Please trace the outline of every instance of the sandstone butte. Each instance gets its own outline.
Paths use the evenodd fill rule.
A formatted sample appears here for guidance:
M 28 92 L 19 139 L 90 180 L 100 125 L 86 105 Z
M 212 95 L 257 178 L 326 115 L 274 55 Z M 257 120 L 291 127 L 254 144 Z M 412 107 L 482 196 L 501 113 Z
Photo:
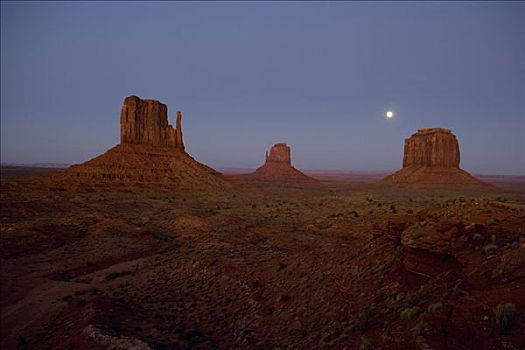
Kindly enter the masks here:
M 168 110 L 166 105 L 156 100 L 143 100 L 136 96 L 129 96 L 123 102 L 120 120 L 121 127 L 120 134 L 120 144 L 110 149 L 105 153 L 82 164 L 74 165 L 63 171 L 52 175 L 54 180 L 59 180 L 66 185 L 88 185 L 92 188 L 109 186 L 114 187 L 121 187 L 126 190 L 137 188 L 152 188 L 159 190 L 208 188 L 226 185 L 228 181 L 219 173 L 213 169 L 198 162 L 186 153 L 182 135 L 182 113 L 177 111 L 176 127 L 171 126 L 168 122 Z
M 292 166 L 291 163 L 291 154 L 290 147 L 285 143 L 278 143 L 271 147 L 270 152 L 266 151 L 265 164 L 260 167 L 253 173 L 248 176 L 252 180 L 267 182 L 294 183 L 313 183 L 318 181 L 306 175 Z
M 450 185 L 484 185 L 484 183 L 474 177 L 467 172 L 459 168 L 460 160 L 460 156 L 459 145 L 456 137 L 449 129 L 439 128 L 425 128 L 419 130 L 409 138 L 405 139 L 404 148 L 403 166 L 402 169 L 386 177 L 383 181 L 396 183 Z

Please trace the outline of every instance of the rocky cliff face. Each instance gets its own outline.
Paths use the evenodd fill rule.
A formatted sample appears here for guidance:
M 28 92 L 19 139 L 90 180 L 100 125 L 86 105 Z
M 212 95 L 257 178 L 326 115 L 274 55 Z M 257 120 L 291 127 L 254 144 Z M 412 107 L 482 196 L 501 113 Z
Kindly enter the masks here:
M 404 150 L 403 167 L 414 166 L 412 165 L 421 166 L 454 167 L 459 168 L 460 157 L 458 141 L 449 129 L 437 128 L 427 128 L 425 129 L 420 129 L 409 138 L 405 140 Z
M 184 146 L 181 125 L 182 116 L 181 112 L 177 112 L 176 126 L 174 129 L 168 122 L 167 105 L 155 100 L 143 100 L 136 96 L 129 96 L 124 101 L 121 112 L 121 143 L 100 156 L 56 174 L 53 178 L 61 183 L 66 188 L 104 189 L 108 187 L 121 189 L 127 191 L 152 189 L 156 191 L 169 191 L 179 189 L 203 189 L 227 186 L 228 182 L 223 176 L 214 170 L 196 161 L 184 151 Z
M 295 168 L 291 164 L 291 154 L 290 147 L 285 143 L 278 143 L 271 147 L 270 152 L 266 151 L 265 164 L 257 169 L 254 173 L 247 176 L 250 180 L 269 182 L 294 183 L 299 183 L 316 182 L 318 181 L 306 175 Z
M 167 106 L 159 101 L 153 100 L 143 100 L 136 96 L 129 96 L 124 101 L 121 111 L 121 144 L 144 144 L 154 146 L 163 146 L 172 147 L 184 150 L 184 146 L 182 138 L 181 122 L 182 116 L 181 112 L 177 112 L 177 123 L 175 129 L 168 123 Z
M 475 178 L 465 171 L 459 168 L 460 158 L 460 154 L 458 142 L 456 138 L 449 129 L 437 128 L 418 129 L 420 130 L 409 138 L 405 140 L 404 149 L 403 168 L 397 172 L 385 178 L 384 181 L 397 183 L 459 185 L 485 185 Z

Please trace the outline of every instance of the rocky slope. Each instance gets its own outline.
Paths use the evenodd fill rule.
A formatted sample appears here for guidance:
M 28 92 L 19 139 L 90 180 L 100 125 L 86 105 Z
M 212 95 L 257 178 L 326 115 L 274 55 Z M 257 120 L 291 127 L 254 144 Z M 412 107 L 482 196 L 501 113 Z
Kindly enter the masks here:
M 64 171 L 56 174 L 53 178 L 74 184 L 76 183 L 89 185 L 96 187 L 119 187 L 123 189 L 145 189 L 155 187 L 157 191 L 164 189 L 193 189 L 225 186 L 227 182 L 220 173 L 211 168 L 196 161 L 186 153 L 175 148 L 163 147 L 158 147 L 142 144 L 120 144 L 110 149 L 106 153 L 79 165 L 75 165 Z

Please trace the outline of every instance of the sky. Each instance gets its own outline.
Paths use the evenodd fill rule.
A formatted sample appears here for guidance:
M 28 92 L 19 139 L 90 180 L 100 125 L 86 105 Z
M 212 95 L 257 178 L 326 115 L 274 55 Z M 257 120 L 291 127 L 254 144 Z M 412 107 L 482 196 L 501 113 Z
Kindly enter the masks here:
M 1 2 L 1 159 L 3 163 L 80 163 L 98 155 L 119 143 L 120 108 L 125 97 L 131 94 L 167 103 L 170 122 L 174 124 L 176 110 L 181 110 L 186 151 L 198 160 L 216 168 L 255 168 L 263 163 L 265 151 L 274 143 L 285 142 L 292 147 L 292 163 L 300 169 L 353 170 L 395 170 L 401 167 L 404 139 L 424 127 L 449 127 L 459 140 L 462 168 L 473 173 L 525 175 L 525 2 L 123 2 Z M 384 114 L 391 109 L 395 116 L 387 121 Z

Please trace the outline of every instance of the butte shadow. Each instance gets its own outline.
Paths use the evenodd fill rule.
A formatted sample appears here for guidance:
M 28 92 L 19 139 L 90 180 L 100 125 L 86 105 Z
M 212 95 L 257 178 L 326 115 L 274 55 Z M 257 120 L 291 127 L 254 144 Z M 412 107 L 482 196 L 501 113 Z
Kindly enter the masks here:
M 186 152 L 183 140 L 181 123 L 182 117 L 181 112 L 177 112 L 177 120 L 175 128 L 168 123 L 167 105 L 155 100 L 143 100 L 136 96 L 129 96 L 124 101 L 121 111 L 121 117 L 120 144 L 110 149 L 105 153 L 82 164 L 74 165 L 63 171 L 51 175 L 52 180 L 57 181 L 66 188 L 73 187 L 85 187 L 90 189 L 105 188 L 129 190 L 142 189 L 159 191 L 184 190 L 219 188 L 231 185 L 218 171 L 198 162 Z
M 419 130 L 409 138 L 405 139 L 404 148 L 403 167 L 398 171 L 384 178 L 380 183 L 390 183 L 422 185 L 469 186 L 489 186 L 476 178 L 467 172 L 459 168 L 460 158 L 459 144 L 456 137 L 449 129 L 439 128 L 425 128 Z

